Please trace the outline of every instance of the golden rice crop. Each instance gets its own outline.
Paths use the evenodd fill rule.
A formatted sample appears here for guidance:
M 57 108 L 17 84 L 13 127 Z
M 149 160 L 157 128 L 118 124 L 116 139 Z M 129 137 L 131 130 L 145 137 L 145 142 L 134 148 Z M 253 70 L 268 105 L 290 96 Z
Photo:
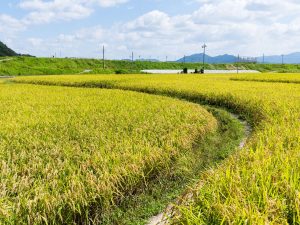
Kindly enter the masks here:
M 250 81 L 265 82 L 269 82 L 288 83 L 300 83 L 300 75 L 298 74 L 293 73 L 291 74 L 283 74 L 269 73 L 267 74 L 247 74 L 243 76 L 235 76 L 231 78 L 231 80 L 242 81 Z
M 175 159 L 179 157 L 181 151 L 190 151 L 194 142 L 207 132 L 212 132 L 216 127 L 216 122 L 212 115 L 198 105 L 168 98 L 117 90 L 107 90 L 8 84 L 0 84 L 0 220 L 0 224 L 68 224 L 85 222 L 94 219 L 118 200 L 143 183 L 147 183 L 148 178 L 162 171 L 167 170 Z
M 94 87 L 106 87 L 133 90 L 177 97 L 182 97 L 192 100 L 199 100 L 210 104 L 224 106 L 242 115 L 253 124 L 255 129 L 252 137 L 245 148 L 232 156 L 217 168 L 208 171 L 200 176 L 199 186 L 193 189 L 193 198 L 188 200 L 181 205 L 178 216 L 174 221 L 186 224 L 300 224 L 300 218 L 300 124 L 300 84 L 294 84 L 234 81 L 229 80 L 237 75 L 149 75 L 145 76 L 137 75 L 131 76 L 75 76 L 23 78 L 17 82 L 23 82 L 58 85 L 64 85 Z M 242 80 L 246 75 L 241 75 Z M 289 80 L 292 75 L 287 75 Z

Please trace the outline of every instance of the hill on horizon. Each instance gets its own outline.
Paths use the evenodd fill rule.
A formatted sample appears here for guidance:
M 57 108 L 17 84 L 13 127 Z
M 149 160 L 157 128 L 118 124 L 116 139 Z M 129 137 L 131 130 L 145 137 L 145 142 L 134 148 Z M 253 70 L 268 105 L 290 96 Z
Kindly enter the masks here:
M 300 52 L 295 52 L 290 54 L 284 55 L 283 56 L 283 63 L 288 64 L 299 64 L 300 62 Z M 282 55 L 273 55 L 269 56 L 265 56 L 263 60 L 263 57 L 258 57 L 257 59 L 259 63 L 262 63 L 264 61 L 265 63 L 280 64 L 282 63 Z
M 213 64 L 228 63 L 235 63 L 238 61 L 238 57 L 237 57 L 233 55 L 226 54 L 217 56 L 210 56 L 206 54 L 205 55 L 205 63 Z M 262 56 L 260 57 L 254 57 L 252 58 L 256 58 L 258 63 L 275 64 L 281 64 L 282 62 L 282 55 L 273 55 L 269 56 L 264 56 L 264 60 Z M 283 60 L 284 64 L 299 64 L 300 62 L 300 52 L 294 52 L 294 53 L 283 55 Z M 203 60 L 203 53 L 199 53 L 201 54 L 195 54 L 181 58 L 176 62 L 197 63 L 201 63 Z
M 18 54 L 14 51 L 8 47 L 2 42 L 0 40 L 0 56 L 16 56 L 20 55 Z
M 235 56 L 226 54 L 213 57 L 206 54 L 205 55 L 205 63 L 213 64 L 216 63 L 234 63 L 237 61 L 237 57 Z M 179 62 L 189 62 L 193 63 L 202 62 L 203 60 L 203 53 L 199 53 L 201 54 L 194 54 L 190 56 L 186 56 L 184 59 L 184 57 L 176 61 Z

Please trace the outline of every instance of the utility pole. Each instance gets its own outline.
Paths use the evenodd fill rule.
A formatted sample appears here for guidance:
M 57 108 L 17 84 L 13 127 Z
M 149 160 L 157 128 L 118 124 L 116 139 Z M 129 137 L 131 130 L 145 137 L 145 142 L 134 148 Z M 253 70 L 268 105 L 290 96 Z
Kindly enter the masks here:
M 282 66 L 284 63 L 284 55 L 283 54 L 281 55 L 282 59 Z
M 237 75 L 239 72 L 239 66 L 240 56 L 238 54 L 237 63 Z
M 166 62 L 168 62 L 168 56 L 166 56 Z
M 134 53 L 132 51 L 132 62 L 134 62 Z
M 103 71 L 105 68 L 105 46 L 103 44 L 103 61 L 102 59 L 103 63 Z
M 205 57 L 207 45 L 204 43 L 203 47 L 202 45 L 203 51 L 203 65 L 202 70 L 204 74 L 205 66 Z
M 263 53 L 263 65 L 265 62 L 265 55 Z

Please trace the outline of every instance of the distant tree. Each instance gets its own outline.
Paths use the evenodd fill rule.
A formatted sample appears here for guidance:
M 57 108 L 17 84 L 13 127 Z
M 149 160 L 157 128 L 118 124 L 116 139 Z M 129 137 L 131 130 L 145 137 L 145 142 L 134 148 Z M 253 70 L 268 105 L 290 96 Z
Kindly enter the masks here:
M 0 56 L 18 56 L 18 54 L 14 51 L 6 46 L 5 44 L 0 41 Z

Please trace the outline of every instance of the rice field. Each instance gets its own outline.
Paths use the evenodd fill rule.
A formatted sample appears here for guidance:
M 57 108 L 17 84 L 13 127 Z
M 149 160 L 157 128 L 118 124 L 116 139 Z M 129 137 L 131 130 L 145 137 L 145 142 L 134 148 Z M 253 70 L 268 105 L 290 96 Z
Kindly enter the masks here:
M 160 173 L 172 173 L 172 166 L 178 160 L 184 160 L 185 154 L 193 149 L 193 145 L 209 133 L 213 133 L 217 127 L 217 121 L 212 115 L 199 105 L 170 98 L 127 91 L 41 86 L 1 82 L 0 87 L 0 224 L 67 224 L 99 222 L 102 215 L 119 201 L 140 187 L 146 185 Z
M 286 83 L 300 83 L 300 75 L 298 74 L 276 74 L 272 73 L 270 74 L 262 74 L 258 75 L 250 74 L 252 75 L 247 74 L 246 76 L 238 76 L 231 78 L 231 80 L 240 81 L 251 81 L 264 82 L 268 82 Z
M 254 126 L 254 133 L 244 149 L 233 154 L 217 167 L 211 169 L 199 174 L 199 183 L 190 189 L 191 198 L 183 199 L 177 207 L 177 214 L 173 219 L 173 223 L 191 224 L 300 224 L 300 218 L 300 88 L 299 84 L 293 83 L 300 75 L 282 75 L 272 74 L 265 77 L 272 77 L 272 82 L 245 81 L 250 75 L 241 75 L 239 79 L 234 75 L 151 75 L 143 76 L 139 75 L 117 76 L 63 76 L 18 78 L 16 82 L 50 85 L 118 89 L 135 91 L 178 98 L 183 98 L 190 101 L 196 101 L 212 105 L 225 107 L 229 110 L 239 114 Z M 279 77 L 289 83 L 281 83 L 273 82 L 273 77 Z M 261 75 L 251 75 L 256 77 Z

